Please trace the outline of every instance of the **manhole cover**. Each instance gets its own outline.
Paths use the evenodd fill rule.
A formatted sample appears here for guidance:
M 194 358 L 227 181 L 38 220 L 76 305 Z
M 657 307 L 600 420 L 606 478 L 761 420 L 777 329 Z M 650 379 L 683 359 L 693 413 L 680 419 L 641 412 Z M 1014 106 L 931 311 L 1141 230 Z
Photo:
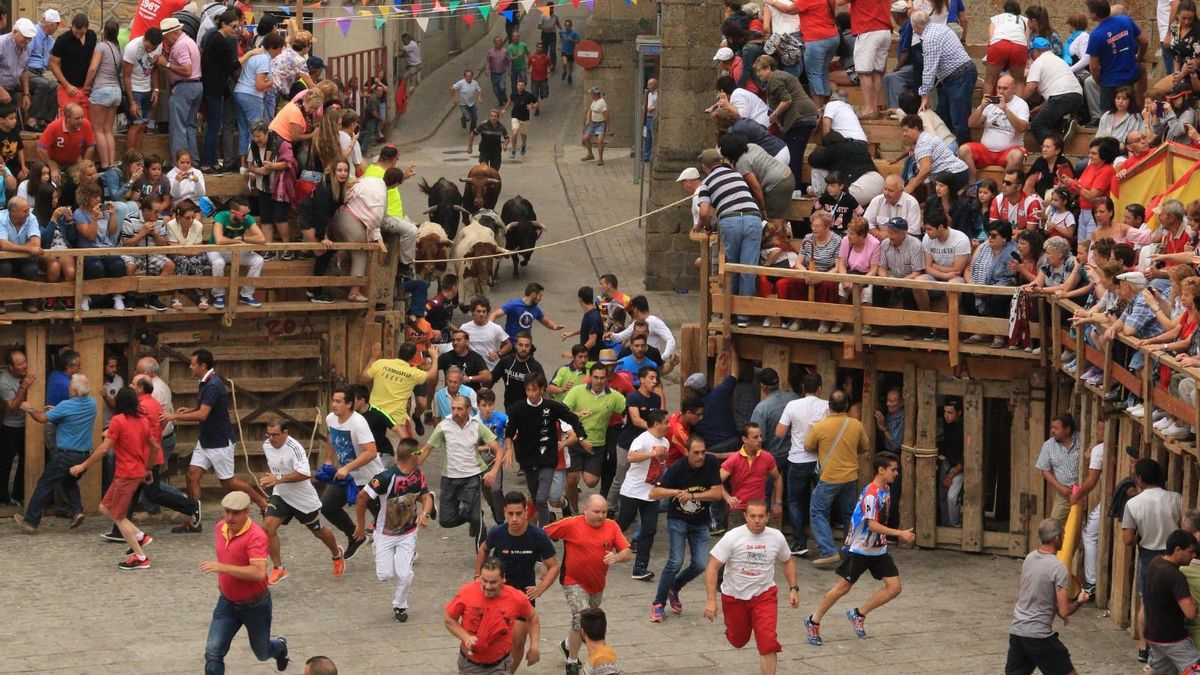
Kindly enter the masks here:
M 443 151 L 443 154 L 450 155 L 467 154 L 465 150 L 459 149 L 454 150 L 447 150 Z

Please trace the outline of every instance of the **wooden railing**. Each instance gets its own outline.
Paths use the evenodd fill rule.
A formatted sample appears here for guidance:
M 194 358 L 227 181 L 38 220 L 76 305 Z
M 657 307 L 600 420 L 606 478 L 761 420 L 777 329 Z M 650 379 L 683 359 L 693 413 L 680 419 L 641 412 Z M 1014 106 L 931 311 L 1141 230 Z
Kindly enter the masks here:
M 159 293 L 225 287 L 227 301 L 224 308 L 207 311 L 206 315 L 220 315 L 228 326 L 238 314 L 254 314 L 291 309 L 264 303 L 261 308 L 254 308 L 237 303 L 240 285 L 248 283 L 258 290 L 304 289 L 311 287 L 363 287 L 365 297 L 375 298 L 379 275 L 375 273 L 385 254 L 376 243 L 333 243 L 329 248 L 334 251 L 367 251 L 370 257 L 364 276 L 314 276 L 312 270 L 312 260 L 265 263 L 261 277 L 247 278 L 236 261 L 227 263 L 227 276 L 131 276 L 84 279 L 84 263 L 87 258 L 100 256 L 201 255 L 211 252 L 236 253 L 257 252 L 310 251 L 319 254 L 327 249 L 321 243 L 290 243 L 182 246 L 128 247 L 42 250 L 42 255 L 61 259 L 70 258 L 75 260 L 76 275 L 74 281 L 51 282 L 6 278 L 0 284 L 0 301 L 40 300 L 50 297 L 72 297 L 75 306 L 68 316 L 76 323 L 86 318 L 109 318 L 130 314 L 113 310 L 82 310 L 83 296 L 99 296 L 123 293 Z M 373 319 L 376 303 L 335 303 L 331 305 L 314 305 L 304 302 L 305 309 L 344 309 L 355 306 L 361 307 L 369 319 Z M 0 252 L 0 259 L 22 260 L 30 256 L 20 253 Z M 50 317 L 67 316 L 66 312 L 49 312 L 30 316 Z M 143 313 L 158 314 L 150 310 L 138 310 Z
M 356 78 L 360 87 L 379 69 L 383 69 L 386 74 L 387 62 L 387 47 L 377 47 L 347 54 L 329 57 L 327 61 L 327 77 L 345 83 L 352 77 Z M 364 113 L 360 96 L 355 96 L 354 100 L 349 102 L 343 102 L 355 109 L 360 116 Z

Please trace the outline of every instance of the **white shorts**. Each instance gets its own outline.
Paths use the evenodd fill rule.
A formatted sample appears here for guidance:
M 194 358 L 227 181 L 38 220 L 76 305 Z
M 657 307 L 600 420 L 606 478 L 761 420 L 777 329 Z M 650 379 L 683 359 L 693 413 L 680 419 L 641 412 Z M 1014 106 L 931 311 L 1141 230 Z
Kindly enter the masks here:
M 206 471 L 211 467 L 219 480 L 226 480 L 233 477 L 235 473 L 234 454 L 234 444 L 219 448 L 204 448 L 198 442 L 191 456 L 190 465 L 199 467 Z
M 855 71 L 860 74 L 869 73 L 884 73 L 892 35 L 891 30 L 877 30 L 864 33 L 855 37 L 854 52 L 854 63 Z
M 521 131 L 522 121 L 514 117 L 511 120 L 511 128 L 513 135 Z

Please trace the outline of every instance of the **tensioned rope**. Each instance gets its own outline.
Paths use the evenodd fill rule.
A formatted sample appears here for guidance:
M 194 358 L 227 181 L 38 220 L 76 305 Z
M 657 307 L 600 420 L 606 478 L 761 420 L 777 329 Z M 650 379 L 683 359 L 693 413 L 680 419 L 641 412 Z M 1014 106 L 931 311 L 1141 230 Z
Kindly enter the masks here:
M 505 258 L 511 255 L 537 251 L 554 247 L 586 239 L 642 220 L 648 217 L 675 207 L 691 199 L 690 194 L 680 199 L 648 212 L 641 214 L 630 219 L 570 238 L 543 245 L 539 245 L 525 249 L 511 250 L 501 253 L 469 257 L 427 260 L 414 260 L 412 264 L 431 263 L 463 262 L 473 260 L 493 258 Z

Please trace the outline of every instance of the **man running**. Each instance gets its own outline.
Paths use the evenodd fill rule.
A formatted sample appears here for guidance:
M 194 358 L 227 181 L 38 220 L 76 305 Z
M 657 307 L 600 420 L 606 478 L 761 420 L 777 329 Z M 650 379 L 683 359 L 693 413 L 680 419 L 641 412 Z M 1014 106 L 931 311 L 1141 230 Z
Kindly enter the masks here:
M 535 372 L 524 384 L 525 397 L 507 409 L 509 418 L 505 435 L 506 452 L 511 453 L 524 471 L 530 495 L 538 510 L 538 524 L 544 527 L 552 521 L 549 505 L 550 494 L 561 451 L 566 447 L 566 440 L 559 424 L 565 422 L 574 431 L 579 443 L 589 451 L 593 449 L 577 416 L 561 403 L 544 397 L 546 381 L 542 372 Z
M 262 449 L 269 470 L 258 478 L 259 486 L 264 490 L 272 490 L 263 526 L 269 540 L 269 551 L 273 566 L 268 582 L 272 586 L 286 578 L 288 573 L 282 562 L 278 529 L 295 518 L 329 549 L 332 555 L 334 578 L 341 578 L 344 572 L 343 548 L 337 544 L 332 531 L 321 526 L 320 515 L 322 504 L 311 481 L 311 472 L 307 450 L 289 434 L 289 421 L 276 418 L 268 423 Z
M 326 421 L 329 441 L 324 465 L 318 473 L 318 480 L 327 483 L 321 495 L 321 514 L 348 537 L 348 543 L 344 550 L 343 559 L 350 560 L 367 540 L 355 528 L 344 508 L 347 504 L 356 504 L 361 498 L 361 489 L 375 476 L 384 471 L 384 466 L 377 453 L 377 448 L 366 419 L 352 409 L 352 395 L 347 387 L 334 391 Z
M 424 370 L 413 364 L 417 353 L 416 343 L 406 342 L 397 347 L 396 359 L 382 359 L 382 344 L 377 342 L 372 345 L 372 353 L 369 361 L 359 377 L 359 384 L 372 385 L 370 405 L 384 413 L 391 419 L 393 430 L 402 438 L 413 438 L 424 432 L 414 428 L 414 420 L 419 418 L 424 406 L 421 402 L 427 389 L 436 386 L 439 371 L 437 365 L 439 353 L 436 346 L 430 345 L 427 352 L 428 368 Z M 418 399 L 410 417 L 410 402 L 414 397 Z
M 491 309 L 490 302 L 484 298 L 473 298 L 470 303 L 471 320 L 461 324 L 459 329 L 468 335 L 469 348 L 483 358 L 489 370 L 494 369 L 501 358 L 512 350 L 513 345 L 504 329 L 488 319 Z
M 353 541 L 365 540 L 365 515 L 369 501 L 377 499 L 383 504 L 376 517 L 376 527 L 373 541 L 377 580 L 384 581 L 395 578 L 397 582 L 392 601 L 394 620 L 402 623 L 408 620 L 408 596 L 413 576 L 412 565 L 416 553 L 417 527 L 427 527 L 431 517 L 436 515 L 433 496 L 427 487 L 424 475 L 413 454 L 417 442 L 408 438 L 400 440 L 396 448 L 396 464 L 373 477 L 358 494 L 356 505 L 357 527 L 352 536 Z
M 535 320 L 553 331 L 561 331 L 566 328 L 544 314 L 543 310 L 539 306 L 544 297 L 544 287 L 536 282 L 532 282 L 527 285 L 521 298 L 514 298 L 492 312 L 489 319 L 494 322 L 501 317 L 505 317 L 505 330 L 510 339 L 515 340 L 521 332 L 531 333 Z
M 457 665 L 459 675 L 494 675 L 515 672 L 516 668 L 512 654 L 516 635 L 527 631 L 532 643 L 528 652 L 528 663 L 534 666 L 539 660 L 540 619 L 530 602 L 522 592 L 505 583 L 505 574 L 500 559 L 488 558 L 482 562 L 480 572 L 474 581 L 464 584 L 445 608 L 444 624 L 449 632 L 461 641 Z
M 521 492 L 509 492 L 504 497 L 504 522 L 491 528 L 484 543 L 478 549 L 475 570 L 475 579 L 481 578 L 484 562 L 492 556 L 501 561 L 506 583 L 525 595 L 535 607 L 537 599 L 551 587 L 556 579 L 559 567 L 554 547 L 549 538 L 541 528 L 529 524 L 527 500 Z M 513 628 L 513 643 L 511 672 L 515 672 L 523 659 L 528 627 L 519 621 Z M 536 570 L 539 561 L 543 567 L 542 579 L 538 582 Z
M 798 607 L 799 597 L 795 565 L 783 533 L 767 526 L 769 514 L 765 500 L 753 500 L 745 505 L 745 525 L 730 529 L 711 551 L 705 575 L 707 594 L 704 617 L 712 622 L 717 613 L 718 576 L 723 566 L 726 570 L 721 585 L 721 609 L 725 616 L 725 635 L 730 644 L 739 649 L 748 644 L 752 631 L 760 657 L 760 670 L 763 675 L 775 675 L 777 666 L 777 653 L 783 649 L 777 639 L 778 604 L 775 577 L 775 563 L 783 563 L 785 576 L 789 585 L 789 601 L 792 608 Z
M 201 562 L 200 571 L 217 575 L 220 592 L 210 625 L 205 648 L 205 675 L 223 675 L 225 671 L 224 659 L 237 632 L 245 625 L 252 650 L 258 660 L 263 661 L 274 657 L 278 671 L 284 671 L 289 663 L 287 640 L 282 637 L 271 638 L 272 602 L 268 582 L 267 564 L 269 544 L 267 535 L 260 526 L 250 519 L 248 510 L 252 501 L 250 495 L 241 491 L 232 491 L 223 498 L 224 517 L 214 528 L 216 560 Z
M 376 444 L 377 453 L 386 468 L 394 464 L 394 451 L 388 433 L 393 425 L 390 419 L 386 414 L 370 405 L 370 391 L 363 385 L 351 385 L 350 390 L 354 400 L 353 409 L 366 420 Z
M 199 422 L 199 434 L 197 443 L 192 453 L 186 477 L 188 494 L 199 503 L 202 498 L 200 479 L 211 467 L 224 488 L 245 493 L 263 510 L 268 503 L 250 484 L 235 473 L 234 452 L 235 439 L 229 413 L 229 396 L 223 380 L 215 371 L 215 359 L 208 349 L 197 349 L 191 355 L 189 365 L 192 375 L 199 379 L 198 407 L 194 409 L 183 407 L 176 408 L 175 413 L 164 413 L 161 417 L 162 422 Z M 172 533 L 196 533 L 201 531 L 201 515 L 198 508 L 196 515 L 172 529 Z
M 892 600 L 901 593 L 901 583 L 897 568 L 887 549 L 887 537 L 891 536 L 910 544 L 916 539 L 912 529 L 898 530 L 885 526 L 890 506 L 890 487 L 899 473 L 897 456 L 889 452 L 879 452 L 873 459 L 874 479 L 862 492 L 853 513 L 846 540 L 848 555 L 836 570 L 839 580 L 823 597 L 814 613 L 804 620 L 810 645 L 821 646 L 820 621 L 833 604 L 851 590 L 862 574 L 869 571 L 875 579 L 883 581 L 884 587 L 875 592 L 862 606 L 847 610 L 846 615 L 859 639 L 866 639 L 865 620 L 868 613 Z
M 608 501 L 596 493 L 587 500 L 583 514 L 563 519 L 546 527 L 545 531 L 551 540 L 564 542 L 564 558 L 561 581 L 571 616 L 570 628 L 567 637 L 558 645 L 566 658 L 566 675 L 581 675 L 581 666 L 578 657 L 582 639 L 580 632 L 580 616 L 585 608 L 600 608 L 609 567 L 619 562 L 627 562 L 633 557 L 632 550 L 615 522 L 607 518 Z
M 629 447 L 627 458 L 630 464 L 621 488 L 617 524 L 624 531 L 638 518 L 641 524 L 637 535 L 638 547 L 632 572 L 632 579 L 649 582 L 654 576 L 648 565 L 657 529 L 659 502 L 651 498 L 651 491 L 662 470 L 668 453 L 669 443 L 665 437 L 667 429 L 665 410 L 648 410 L 643 418 L 648 429 L 638 435 Z
M 514 339 L 515 350 L 500 358 L 491 371 L 492 386 L 493 390 L 497 383 L 503 382 L 505 389 L 503 397 L 505 411 L 509 412 L 514 404 L 520 401 L 525 391 L 525 384 L 534 373 L 544 375 L 544 368 L 533 356 L 533 341 L 529 333 L 521 332 Z
M 589 369 L 589 379 L 586 383 L 573 386 L 563 399 L 563 403 L 579 417 L 593 449 L 587 450 L 577 443 L 570 448 L 571 457 L 566 478 L 566 503 L 575 513 L 579 513 L 579 484 L 581 473 L 584 484 L 588 487 L 597 487 L 603 473 L 610 421 L 614 415 L 624 414 L 626 407 L 626 396 L 608 387 L 608 367 L 602 363 L 595 363 Z

